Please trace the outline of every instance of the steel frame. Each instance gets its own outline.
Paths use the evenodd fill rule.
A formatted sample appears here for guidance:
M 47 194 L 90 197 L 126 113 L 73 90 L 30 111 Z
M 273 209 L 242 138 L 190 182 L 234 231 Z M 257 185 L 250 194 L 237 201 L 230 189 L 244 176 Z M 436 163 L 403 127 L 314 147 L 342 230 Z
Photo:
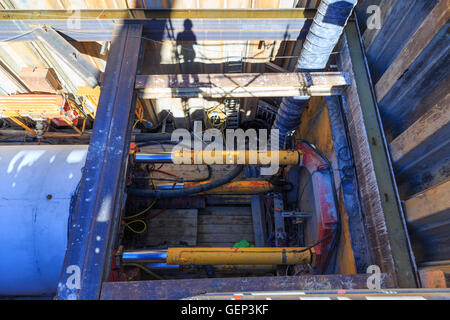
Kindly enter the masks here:
M 121 10 L 48 10 L 44 11 L 30 10 L 0 10 L 0 41 L 26 41 L 37 40 L 37 36 L 34 30 L 42 26 L 49 26 L 71 39 L 78 41 L 111 41 L 113 37 L 113 30 L 117 24 L 139 23 L 143 25 L 143 36 L 148 39 L 159 41 L 164 40 L 173 40 L 173 34 L 178 34 L 184 30 L 184 22 L 188 19 L 192 20 L 193 28 L 197 40 L 257 40 L 274 40 L 295 41 L 305 38 L 316 12 L 315 9 L 192 9 L 133 9 Z
M 102 285 L 108 275 L 109 265 L 120 219 L 125 185 L 124 185 L 126 166 L 128 158 L 131 128 L 136 101 L 134 90 L 135 78 L 141 56 L 141 44 L 142 24 L 130 25 L 115 29 L 116 37 L 112 43 L 111 50 L 103 81 L 97 114 L 84 171 L 69 224 L 69 239 L 63 268 L 58 288 L 57 299 L 99 299 Z
M 96 119 L 82 180 L 75 198 L 69 233 L 68 246 L 56 298 L 61 299 L 100 299 L 103 282 L 107 279 L 121 213 L 124 191 L 124 180 L 133 115 L 135 111 L 136 97 L 134 90 L 135 80 L 141 55 L 142 37 L 157 40 L 173 40 L 166 33 L 167 18 L 176 30 L 181 29 L 185 18 L 191 18 L 198 29 L 196 33 L 198 40 L 299 40 L 305 37 L 316 10 L 227 10 L 161 10 L 83 11 L 76 18 L 81 20 L 77 28 L 67 28 L 67 21 L 74 18 L 73 11 L 51 11 L 47 17 L 45 11 L 0 11 L 0 41 L 28 41 L 38 39 L 34 29 L 44 24 L 52 26 L 55 30 L 76 41 L 113 41 L 103 82 Z M 357 74 L 361 88 L 365 86 L 364 92 L 359 92 L 368 102 L 368 107 L 362 111 L 370 118 L 377 136 L 384 142 L 382 130 L 373 100 L 370 94 L 370 82 L 364 74 Z M 371 148 L 374 154 L 380 154 L 373 160 L 382 164 L 389 176 L 382 180 L 381 188 L 397 199 L 395 183 L 384 143 Z M 349 26 L 346 33 L 352 36 L 352 59 L 358 59 L 357 67 L 365 68 L 363 56 L 357 47 L 354 22 Z M 395 208 L 385 208 L 390 212 L 386 219 L 397 229 L 405 231 L 401 218 L 401 205 L 394 203 Z M 402 262 L 408 270 L 408 262 L 404 256 Z M 50 15 L 60 15 L 55 19 Z M 381 174 L 379 166 L 376 173 Z
M 406 225 L 404 214 L 398 193 L 396 181 L 380 115 L 374 92 L 363 44 L 356 18 L 349 20 L 345 29 L 346 45 L 341 45 L 341 50 L 348 52 L 348 64 L 339 60 L 338 65 L 345 71 L 353 73 L 353 84 L 348 88 L 345 96 L 348 102 L 352 105 L 346 113 L 347 121 L 358 127 L 356 133 L 354 128 L 350 130 L 354 149 L 358 149 L 359 157 L 356 161 L 357 172 L 359 176 L 358 180 L 361 190 L 362 204 L 366 204 L 365 209 L 366 228 L 368 231 L 369 245 L 372 255 L 372 263 L 378 265 L 383 272 L 391 273 L 396 286 L 403 288 L 417 288 L 419 284 L 417 270 Z

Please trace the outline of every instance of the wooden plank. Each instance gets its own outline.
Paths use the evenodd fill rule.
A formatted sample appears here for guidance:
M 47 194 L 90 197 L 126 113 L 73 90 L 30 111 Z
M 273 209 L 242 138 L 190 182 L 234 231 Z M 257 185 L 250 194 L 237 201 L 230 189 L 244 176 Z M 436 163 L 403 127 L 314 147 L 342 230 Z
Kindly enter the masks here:
M 437 214 L 444 213 L 450 220 L 450 179 L 442 183 L 416 195 L 405 202 L 406 217 L 409 223 L 414 223 L 420 220 L 425 219 Z
M 187 209 L 183 210 L 168 210 L 161 215 L 152 219 L 148 223 L 148 227 L 149 231 L 146 238 L 146 246 L 158 246 L 164 243 L 170 245 L 177 245 L 183 242 L 187 243 L 189 245 L 193 246 L 197 245 L 197 227 L 198 221 L 197 216 L 198 210 L 194 209 Z
M 438 104 L 433 107 L 421 117 L 411 126 L 399 136 L 390 143 L 390 149 L 393 161 L 397 170 L 401 171 L 418 158 L 422 159 L 435 148 L 441 148 L 442 144 L 447 142 L 450 136 L 450 94 L 447 94 Z
M 229 224 L 236 225 L 251 225 L 252 223 L 252 218 L 250 217 L 234 216 L 230 217 L 200 216 L 198 218 L 199 220 L 198 224 L 204 224 L 231 225 Z
M 251 224 L 237 225 L 227 225 L 203 224 L 199 224 L 198 227 L 198 233 L 206 234 L 227 233 L 252 234 L 253 230 Z
M 214 216 L 233 217 L 237 217 L 242 216 L 251 217 L 251 211 L 249 206 L 246 206 L 242 207 L 211 207 L 204 209 L 200 210 L 199 215 L 203 217 L 204 216 Z
M 342 94 L 342 88 L 349 84 L 349 80 L 347 74 L 339 72 L 317 72 L 305 73 L 297 72 L 295 73 L 257 73 L 235 74 L 195 74 L 185 75 L 181 74 L 173 75 L 145 75 L 137 76 L 136 89 L 141 90 L 141 97 L 147 99 L 170 98 L 191 98 L 198 97 L 221 98 L 243 98 L 266 97 L 300 96 L 304 95 L 315 96 L 337 95 Z
M 265 209 L 262 196 L 253 196 L 251 202 L 252 215 L 253 225 L 253 230 L 255 242 L 255 247 L 265 247 L 266 245 L 267 233 L 265 221 Z
M 208 246 L 213 246 L 215 242 L 220 243 L 227 242 L 236 243 L 241 241 L 244 240 L 248 241 L 250 243 L 254 243 L 254 238 L 253 233 L 242 234 L 236 233 L 223 233 L 209 234 L 205 234 L 199 233 L 198 236 L 198 241 L 202 243 L 207 243 L 210 245 Z
M 217 242 L 213 243 L 209 242 L 198 242 L 197 246 L 200 247 L 214 247 L 225 248 L 229 248 L 234 247 L 234 246 L 236 242 Z
M 377 83 L 375 87 L 378 101 L 382 100 L 393 86 L 409 67 L 413 62 L 427 46 L 434 37 L 446 24 L 450 16 L 450 0 L 440 0 L 439 2 L 428 15 L 421 25 L 405 45 L 397 57 L 391 64 L 387 71 L 383 75 Z
M 212 247 L 216 246 L 221 247 L 231 247 L 236 243 L 242 240 L 246 240 L 250 242 L 254 241 L 252 221 L 250 207 L 246 206 L 244 207 L 209 207 L 205 209 L 199 210 L 198 223 L 198 246 L 205 246 Z

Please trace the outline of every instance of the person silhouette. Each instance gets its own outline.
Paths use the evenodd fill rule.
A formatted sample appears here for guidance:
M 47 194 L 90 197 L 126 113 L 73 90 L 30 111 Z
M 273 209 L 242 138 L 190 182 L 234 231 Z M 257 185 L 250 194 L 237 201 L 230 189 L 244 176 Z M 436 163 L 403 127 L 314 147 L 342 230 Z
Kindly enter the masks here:
M 193 24 L 189 18 L 184 21 L 184 31 L 179 33 L 178 34 L 176 40 L 176 49 L 180 54 L 180 58 L 183 58 L 184 62 L 186 66 L 186 70 L 192 71 L 194 66 L 194 62 L 196 57 L 196 53 L 194 47 L 197 43 L 197 38 L 192 30 Z M 198 77 L 194 76 L 194 82 L 198 82 Z M 185 81 L 188 81 L 189 76 L 187 79 L 184 77 Z M 181 50 L 179 51 L 179 46 Z

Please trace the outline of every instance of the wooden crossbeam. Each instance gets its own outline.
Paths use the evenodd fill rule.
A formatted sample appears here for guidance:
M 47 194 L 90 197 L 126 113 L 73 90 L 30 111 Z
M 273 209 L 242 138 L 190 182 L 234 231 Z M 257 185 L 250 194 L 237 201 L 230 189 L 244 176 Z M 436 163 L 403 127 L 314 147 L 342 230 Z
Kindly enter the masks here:
M 300 72 L 296 73 L 258 73 L 236 74 L 200 74 L 156 75 L 145 75 L 137 76 L 136 81 L 136 89 L 141 91 L 141 97 L 146 99 L 169 98 L 194 98 L 198 97 L 213 98 L 234 98 L 267 97 L 306 96 L 320 96 L 339 95 L 343 94 L 343 88 L 351 83 L 347 74 L 339 72 Z

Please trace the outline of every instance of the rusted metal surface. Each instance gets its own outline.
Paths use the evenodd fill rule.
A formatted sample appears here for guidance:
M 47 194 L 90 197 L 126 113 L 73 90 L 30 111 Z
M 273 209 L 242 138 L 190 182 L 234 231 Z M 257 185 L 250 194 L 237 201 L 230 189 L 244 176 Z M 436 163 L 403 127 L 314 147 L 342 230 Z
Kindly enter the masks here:
M 189 300 L 276 300 L 450 300 L 450 290 L 403 289 L 403 290 L 393 289 L 395 290 L 331 290 L 309 291 L 295 291 L 273 292 L 247 292 L 243 293 L 239 292 L 219 294 L 219 293 L 205 294 L 189 298 Z
M 447 287 L 446 273 L 443 271 L 430 268 L 428 270 L 427 268 L 419 270 L 419 272 L 422 288 L 447 288 L 448 286 Z
M 202 194 L 227 194 L 234 195 L 232 194 L 240 195 L 244 195 L 264 193 L 270 192 L 273 188 L 273 186 L 270 182 L 266 181 L 259 181 L 245 180 L 243 181 L 234 181 L 215 189 L 208 191 Z M 184 185 L 185 189 L 203 184 L 207 184 L 212 181 L 206 181 L 199 183 L 185 183 Z
M 224 278 L 208 279 L 193 279 L 154 281 L 128 282 L 114 282 L 104 283 L 102 290 L 101 299 L 106 300 L 114 300 L 118 299 L 131 300 L 146 300 L 183 299 L 209 293 L 238 292 L 271 291 L 308 290 L 334 290 L 367 289 L 367 282 L 369 275 L 365 274 L 358 275 L 328 275 L 281 277 Z M 392 283 L 390 277 L 385 274 L 381 274 L 381 288 L 392 288 Z
M 140 60 L 142 26 L 135 24 L 116 29 L 117 36 L 111 46 L 111 53 L 109 57 L 98 108 L 99 114 L 96 120 L 83 175 L 75 202 L 72 220 L 69 226 L 68 246 L 57 292 L 57 299 L 99 299 L 102 283 L 110 269 L 111 258 L 120 220 L 125 184 L 126 164 L 128 160 L 130 144 L 130 130 L 135 109 L 135 98 L 133 87 Z M 70 270 L 72 266 L 77 266 L 79 273 L 79 286 L 71 286 L 69 278 L 73 275 Z
M 299 143 L 296 147 L 303 155 L 302 166 L 307 169 L 311 176 L 314 193 L 314 202 L 318 218 L 317 229 L 317 237 L 316 241 L 320 242 L 314 247 L 317 253 L 317 268 L 318 272 L 327 272 L 326 268 L 329 261 L 330 257 L 335 249 L 335 242 L 339 228 L 338 212 L 336 200 L 334 183 L 331 166 L 320 154 L 320 153 L 311 146 L 305 143 Z
M 172 265 L 287 265 L 308 264 L 314 267 L 315 259 L 315 254 L 314 249 L 299 247 L 254 247 L 246 248 L 242 247 L 236 248 L 202 247 L 194 248 L 169 248 L 167 251 L 167 264 Z

